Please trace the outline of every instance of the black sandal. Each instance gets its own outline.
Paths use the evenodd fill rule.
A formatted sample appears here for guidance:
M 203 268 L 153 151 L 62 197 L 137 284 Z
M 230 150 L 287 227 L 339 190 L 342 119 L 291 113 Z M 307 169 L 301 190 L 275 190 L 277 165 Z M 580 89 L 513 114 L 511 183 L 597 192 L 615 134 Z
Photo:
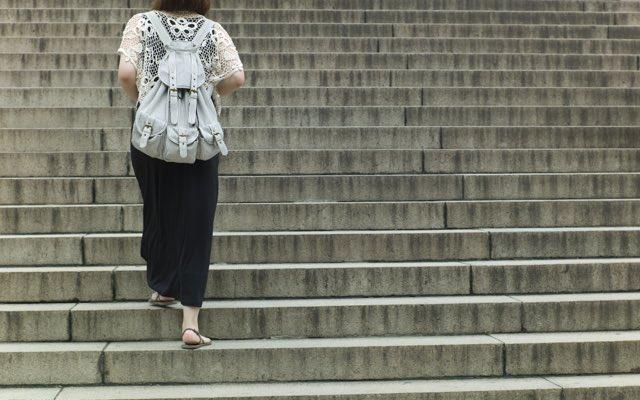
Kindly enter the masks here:
M 164 307 L 173 304 L 174 304 L 178 301 L 176 299 L 166 300 L 161 300 L 159 299 L 160 295 L 158 292 L 153 292 L 150 299 L 149 298 L 149 302 L 151 305 L 160 306 Z
M 186 331 L 190 330 L 194 332 L 199 336 L 200 340 L 200 342 L 196 344 L 189 344 L 183 343 L 181 347 L 184 349 L 196 349 L 205 346 L 211 345 L 212 341 L 211 338 L 209 342 L 205 342 L 203 339 L 201 334 L 196 330 L 192 328 L 186 328 L 186 329 L 182 331 L 182 337 Z

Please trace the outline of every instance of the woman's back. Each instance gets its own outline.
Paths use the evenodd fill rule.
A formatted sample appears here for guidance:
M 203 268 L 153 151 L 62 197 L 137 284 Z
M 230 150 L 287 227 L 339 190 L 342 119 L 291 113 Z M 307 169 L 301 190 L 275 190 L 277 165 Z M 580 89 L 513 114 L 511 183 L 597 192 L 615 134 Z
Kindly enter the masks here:
M 146 15 L 139 13 L 131 17 L 127 23 L 124 30 L 121 44 L 118 51 L 135 66 L 137 72 L 136 81 L 139 93 L 138 101 L 142 100 L 145 95 L 158 79 L 158 62 L 164 56 L 166 52 L 158 34 Z M 215 85 L 235 72 L 244 69 L 236 48 L 227 31 L 218 23 L 214 21 L 212 30 L 206 37 L 198 52 L 203 63 L 205 73 L 206 85 Z M 191 12 L 177 12 L 156 11 L 160 20 L 173 40 L 192 40 L 205 21 L 205 16 Z

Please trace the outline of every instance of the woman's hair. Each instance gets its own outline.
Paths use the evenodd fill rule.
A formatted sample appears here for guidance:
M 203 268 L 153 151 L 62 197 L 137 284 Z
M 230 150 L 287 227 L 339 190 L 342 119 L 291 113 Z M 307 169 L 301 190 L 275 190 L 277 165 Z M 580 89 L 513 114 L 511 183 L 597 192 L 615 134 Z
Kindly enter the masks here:
M 211 0 L 154 0 L 153 4 L 152 9 L 166 11 L 189 11 L 204 15 L 210 10 L 211 4 Z

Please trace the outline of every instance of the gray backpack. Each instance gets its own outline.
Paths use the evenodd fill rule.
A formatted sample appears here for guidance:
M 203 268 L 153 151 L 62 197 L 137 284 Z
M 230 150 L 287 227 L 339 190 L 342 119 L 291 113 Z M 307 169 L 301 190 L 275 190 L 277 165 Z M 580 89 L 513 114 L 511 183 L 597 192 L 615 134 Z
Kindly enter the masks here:
M 212 99 L 213 87 L 204 88 L 205 74 L 202 62 L 197 52 L 212 27 L 213 22 L 207 18 L 192 41 L 172 40 L 166 29 L 154 11 L 145 13 L 154 27 L 166 49 L 166 55 L 159 61 L 158 80 L 138 105 L 135 115 L 131 138 L 132 145 L 147 155 L 170 162 L 185 163 L 194 163 L 196 159 L 207 160 L 220 153 L 226 155 L 228 151 L 223 139 L 224 133 L 218 119 L 219 112 L 216 108 Z

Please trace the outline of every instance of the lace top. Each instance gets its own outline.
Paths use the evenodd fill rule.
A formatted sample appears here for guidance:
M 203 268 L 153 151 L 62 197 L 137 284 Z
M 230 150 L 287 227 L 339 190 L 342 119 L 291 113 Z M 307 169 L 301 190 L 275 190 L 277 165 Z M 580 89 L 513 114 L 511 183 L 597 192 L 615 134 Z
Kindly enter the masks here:
M 134 65 L 137 73 L 136 82 L 139 94 L 138 102 L 142 99 L 153 86 L 158 79 L 158 62 L 166 53 L 159 36 L 146 16 L 142 12 L 132 16 L 127 23 L 122 34 L 122 40 L 117 52 L 123 56 Z M 243 69 L 243 65 L 233 42 L 226 30 L 218 23 L 214 21 L 212 31 L 207 35 L 198 52 L 202 60 L 205 72 L 205 85 L 215 85 L 235 72 Z M 193 39 L 198 30 L 204 22 L 205 16 L 188 12 L 166 12 L 155 11 L 159 17 L 172 39 L 189 40 Z M 216 103 L 220 106 L 220 97 L 214 89 Z

